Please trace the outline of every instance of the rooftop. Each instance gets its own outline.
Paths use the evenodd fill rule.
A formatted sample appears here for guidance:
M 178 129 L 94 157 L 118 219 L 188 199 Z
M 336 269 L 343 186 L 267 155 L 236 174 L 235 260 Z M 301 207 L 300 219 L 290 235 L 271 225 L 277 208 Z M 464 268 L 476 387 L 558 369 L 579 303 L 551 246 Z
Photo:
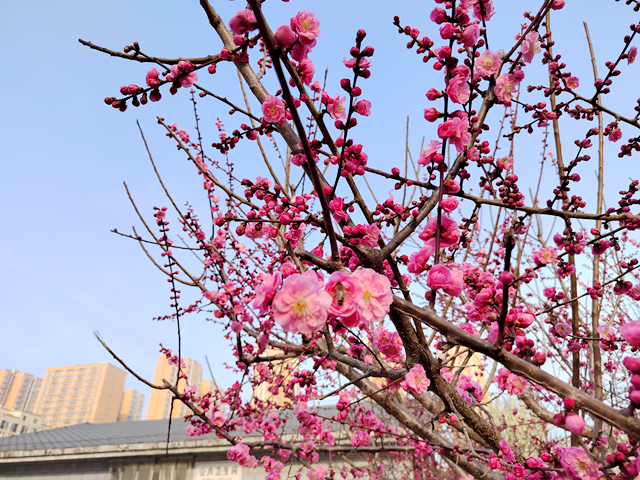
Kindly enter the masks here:
M 0 452 L 43 450 L 76 448 L 81 447 L 93 447 L 109 445 L 151 444 L 167 442 L 168 420 L 150 420 L 148 421 L 136 421 L 96 424 L 86 423 L 8 437 L 0 438 Z M 199 440 L 218 440 L 215 433 L 194 437 L 187 436 L 185 432 L 187 424 L 180 419 L 173 419 L 171 429 L 170 442 L 177 442 Z M 338 412 L 333 408 L 317 407 L 312 409 L 325 417 L 330 417 Z M 298 424 L 294 416 L 287 423 L 287 430 Z M 237 435 L 249 436 L 242 431 L 237 431 Z

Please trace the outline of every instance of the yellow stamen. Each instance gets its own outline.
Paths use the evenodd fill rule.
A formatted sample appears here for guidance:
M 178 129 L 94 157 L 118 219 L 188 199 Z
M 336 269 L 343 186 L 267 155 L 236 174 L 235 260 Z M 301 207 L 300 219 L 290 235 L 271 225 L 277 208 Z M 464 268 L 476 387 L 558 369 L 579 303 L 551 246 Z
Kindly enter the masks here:
M 295 303 L 293 307 L 294 313 L 299 317 L 304 315 L 306 311 L 307 304 L 306 304 L 305 300 L 301 299 L 298 299 Z

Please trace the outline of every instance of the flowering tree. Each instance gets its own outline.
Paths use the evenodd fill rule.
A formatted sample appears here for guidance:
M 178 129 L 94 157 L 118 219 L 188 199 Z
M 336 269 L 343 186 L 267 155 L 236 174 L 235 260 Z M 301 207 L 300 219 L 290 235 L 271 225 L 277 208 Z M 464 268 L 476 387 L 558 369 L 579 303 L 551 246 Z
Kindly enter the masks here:
M 632 233 L 640 224 L 640 218 L 632 212 L 639 181 L 622 185 L 616 207 L 604 207 L 604 141 L 622 141 L 622 128 L 639 129 L 638 115 L 618 114 L 602 104 L 621 68 L 635 60 L 634 38 L 640 27 L 632 24 L 601 78 L 591 49 L 595 82 L 575 77 L 553 49 L 551 19 L 566 0 L 538 0 L 538 11 L 524 12 L 525 22 L 512 30 L 516 40 L 499 51 L 488 49 L 491 26 L 500 20 L 491 0 L 437 0 L 426 26 L 433 39 L 395 17 L 392 22 L 409 47 L 439 73 L 426 90 L 425 121 L 437 123 L 437 137 L 430 140 L 415 163 L 408 155 L 404 170 L 369 164 L 365 146 L 357 143 L 358 118 L 371 115 L 371 102 L 363 98 L 375 48 L 365 45 L 366 31 L 357 30 L 354 45 L 345 46 L 347 76 L 337 86 L 316 80 L 312 51 L 321 37 L 320 20 L 308 10 L 292 11 L 291 22 L 271 29 L 257 0 L 224 20 L 207 0 L 199 2 L 223 45 L 220 53 L 200 58 L 159 58 L 144 52 L 136 42 L 121 53 L 80 40 L 87 46 L 118 57 L 149 64 L 145 88 L 132 83 L 104 102 L 121 111 L 188 90 L 224 103 L 244 120 L 228 136 L 221 124 L 216 156 L 205 156 L 196 114 L 197 142 L 184 130 L 157 119 L 174 145 L 193 163 L 211 207 L 211 216 L 180 208 L 165 188 L 171 207 L 188 239 L 179 246 L 170 232 L 167 207 L 155 208 L 153 225 L 139 213 L 148 235 L 124 235 L 137 240 L 171 284 L 172 312 L 166 317 L 177 320 L 189 313 L 211 311 L 224 328 L 236 359 L 237 382 L 226 390 L 198 395 L 194 386 L 182 390 L 168 382 L 150 387 L 169 390 L 192 409 L 187 432 L 195 436 L 212 431 L 232 444 L 228 457 L 246 467 L 264 466 L 269 480 L 284 477 L 284 465 L 297 459 L 312 480 L 329 477 L 442 478 L 636 478 L 638 471 L 640 424 L 634 413 L 640 405 L 640 321 L 633 319 L 640 293 Z M 513 155 L 498 157 L 497 148 L 538 131 L 542 138 L 542 165 L 556 186 L 549 192 L 521 193 Z M 238 105 L 196 82 L 221 68 L 238 70 L 246 104 Z M 598 140 L 598 191 L 593 206 L 575 193 L 585 162 L 595 162 L 586 151 Z M 561 118 L 584 123 L 583 135 L 563 150 L 560 138 Z M 263 167 L 232 155 L 239 142 L 257 142 Z M 527 66 L 540 61 L 549 71 L 548 85 L 526 85 Z M 396 190 L 399 195 L 379 202 L 367 179 Z M 263 176 L 237 179 L 233 165 L 250 162 Z M 265 385 L 273 397 L 247 400 L 243 388 Z M 640 133 L 621 146 L 619 158 L 640 149 Z M 279 432 L 292 411 L 298 422 L 294 434 L 285 438 Z M 185 286 L 199 291 L 198 300 L 187 306 L 178 301 Z M 337 406 L 337 414 L 327 417 L 314 407 L 320 399 Z M 500 132 L 497 141 L 488 137 L 490 118 L 495 118 Z M 162 349 L 170 363 L 181 365 L 181 354 Z M 269 93 L 262 82 L 275 76 L 280 88 Z M 270 159 L 264 144 L 273 145 L 283 167 Z M 241 431 L 263 435 L 258 442 L 240 437 Z M 321 455 L 331 456 L 327 469 L 317 464 Z M 261 116 L 250 109 L 255 100 L 261 103 Z M 188 266 L 193 253 L 200 259 L 197 268 Z M 153 256 L 147 245 L 159 248 L 161 260 Z M 311 186 L 294 182 L 301 174 Z M 552 134 L 556 153 L 548 152 Z M 469 193 L 479 183 L 481 195 Z

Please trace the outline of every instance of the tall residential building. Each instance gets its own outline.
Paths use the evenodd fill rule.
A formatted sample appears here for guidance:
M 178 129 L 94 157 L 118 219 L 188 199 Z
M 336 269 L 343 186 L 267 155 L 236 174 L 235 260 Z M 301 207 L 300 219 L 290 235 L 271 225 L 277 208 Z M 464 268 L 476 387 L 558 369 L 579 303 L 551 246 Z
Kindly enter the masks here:
M 219 389 L 215 381 L 209 380 L 202 380 L 200 383 L 199 391 L 199 395 L 202 396 L 209 392 L 213 394 L 215 394 Z
M 137 421 L 141 420 L 142 411 L 145 398 L 144 395 L 134 390 L 124 390 L 123 398 L 118 418 L 118 422 L 133 421 Z
M 108 363 L 47 368 L 46 373 L 35 406 L 34 413 L 41 415 L 44 422 L 53 427 L 67 426 L 79 423 L 108 423 L 117 421 L 123 396 L 123 389 L 126 376 L 126 372 Z
M 33 412 L 37 396 L 42 383 L 42 379 L 36 377 L 18 370 L 10 370 L 2 369 L 0 372 L 0 407 L 5 409 L 29 412 Z
M 146 419 L 151 420 L 168 419 L 171 412 L 171 418 L 180 418 L 191 412 L 186 405 L 178 401 L 174 402 L 173 410 L 171 410 L 171 401 L 173 394 L 168 390 L 160 390 L 152 389 Z M 162 354 L 158 357 L 154 378 L 154 384 L 158 385 L 162 385 L 164 379 L 173 384 L 176 382 L 178 371 L 177 365 L 169 365 L 166 356 Z M 186 375 L 188 380 L 188 385 L 195 385 L 200 387 L 202 375 L 202 366 L 198 363 L 191 359 L 183 358 L 185 368 L 182 369 Z M 179 391 L 182 392 L 186 384 L 184 379 L 180 379 L 178 386 Z
M 291 403 L 290 399 L 286 397 L 282 387 L 276 387 L 268 382 L 263 382 L 254 387 L 252 401 L 260 400 L 264 402 L 272 402 L 275 406 L 282 407 Z M 284 383 L 289 381 L 294 373 L 297 369 L 298 364 L 289 359 L 286 359 L 272 362 L 273 373 L 275 377 L 280 377 Z M 283 352 L 277 349 L 268 347 L 264 353 L 266 356 L 277 355 L 281 355 Z M 254 374 L 258 377 L 260 376 L 257 370 L 261 364 L 257 364 L 254 368 Z M 294 386 L 296 394 L 298 391 L 298 385 Z

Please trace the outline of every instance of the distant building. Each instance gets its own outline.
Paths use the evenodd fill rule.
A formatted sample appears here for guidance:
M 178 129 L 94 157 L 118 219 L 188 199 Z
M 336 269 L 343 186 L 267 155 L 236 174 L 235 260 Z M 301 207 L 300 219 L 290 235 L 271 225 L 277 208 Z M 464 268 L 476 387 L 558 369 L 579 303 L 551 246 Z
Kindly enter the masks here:
M 0 408 L 0 437 L 4 437 L 29 433 L 36 432 L 49 429 L 49 426 L 42 422 L 42 417 L 41 417 L 30 412 L 11 410 Z
M 270 402 L 275 406 L 282 407 L 290 404 L 291 400 L 286 396 L 282 385 L 286 383 L 297 369 L 299 363 L 289 359 L 282 359 L 272 361 L 272 373 L 277 379 L 279 376 L 282 382 L 277 388 L 271 382 L 263 382 L 254 387 L 253 392 L 253 401 L 258 400 L 265 402 Z M 264 353 L 265 356 L 270 356 L 283 355 L 283 351 L 272 348 L 267 348 Z M 263 364 L 256 364 L 254 367 L 254 374 L 258 379 L 260 376 L 258 370 Z M 298 393 L 298 386 L 294 385 L 294 393 Z
M 14 370 L 0 369 L 0 408 L 30 412 L 34 411 L 37 396 L 42 384 L 42 379 L 36 377 L 18 370 Z
M 117 422 L 123 397 L 123 390 L 126 372 L 108 363 L 58 367 L 47 369 L 35 406 L 34 413 L 41 415 L 46 423 L 53 427 L 66 426 L 85 422 L 98 423 L 104 423 Z
M 146 417 L 146 420 L 153 420 L 168 419 L 171 413 L 171 418 L 180 418 L 190 413 L 189 408 L 180 401 L 175 401 L 172 409 L 172 402 L 173 394 L 168 390 L 160 390 L 152 389 Z M 153 383 L 157 385 L 162 385 L 164 379 L 175 385 L 178 373 L 177 365 L 168 365 L 166 356 L 162 354 L 158 358 Z M 201 388 L 202 366 L 198 363 L 190 359 L 182 358 L 186 368 L 182 369 L 187 377 L 188 385 L 195 385 Z M 178 389 L 182 392 L 187 384 L 183 378 L 178 383 Z
M 207 393 L 210 392 L 214 395 L 219 389 L 215 381 L 208 380 L 204 380 L 200 382 L 199 395 L 202 396 Z
M 135 421 L 141 420 L 142 412 L 145 396 L 134 390 L 124 390 L 123 400 L 122 401 L 118 418 L 118 422 Z
M 169 441 L 167 441 L 168 421 L 153 421 L 106 424 L 83 424 L 7 438 L 0 438 L 0 480 L 222 480 L 263 480 L 267 473 L 260 462 L 256 469 L 242 467 L 227 458 L 227 453 L 231 444 L 211 433 L 194 438 L 186 435 L 184 422 L 173 422 Z M 331 458 L 328 453 L 320 451 L 320 459 L 314 466 L 332 467 L 339 471 L 342 464 L 339 459 Z M 348 436 L 338 427 L 334 434 L 336 444 L 352 449 Z M 285 436 L 300 425 L 292 414 L 284 431 Z M 258 431 L 248 435 L 241 431 L 237 431 L 249 442 L 263 440 Z M 351 465 L 366 466 L 356 453 L 349 458 Z M 251 452 L 259 459 L 269 450 L 258 449 Z M 289 468 L 294 472 L 303 467 L 295 459 Z M 327 409 L 325 416 L 329 417 L 337 413 L 336 409 Z

